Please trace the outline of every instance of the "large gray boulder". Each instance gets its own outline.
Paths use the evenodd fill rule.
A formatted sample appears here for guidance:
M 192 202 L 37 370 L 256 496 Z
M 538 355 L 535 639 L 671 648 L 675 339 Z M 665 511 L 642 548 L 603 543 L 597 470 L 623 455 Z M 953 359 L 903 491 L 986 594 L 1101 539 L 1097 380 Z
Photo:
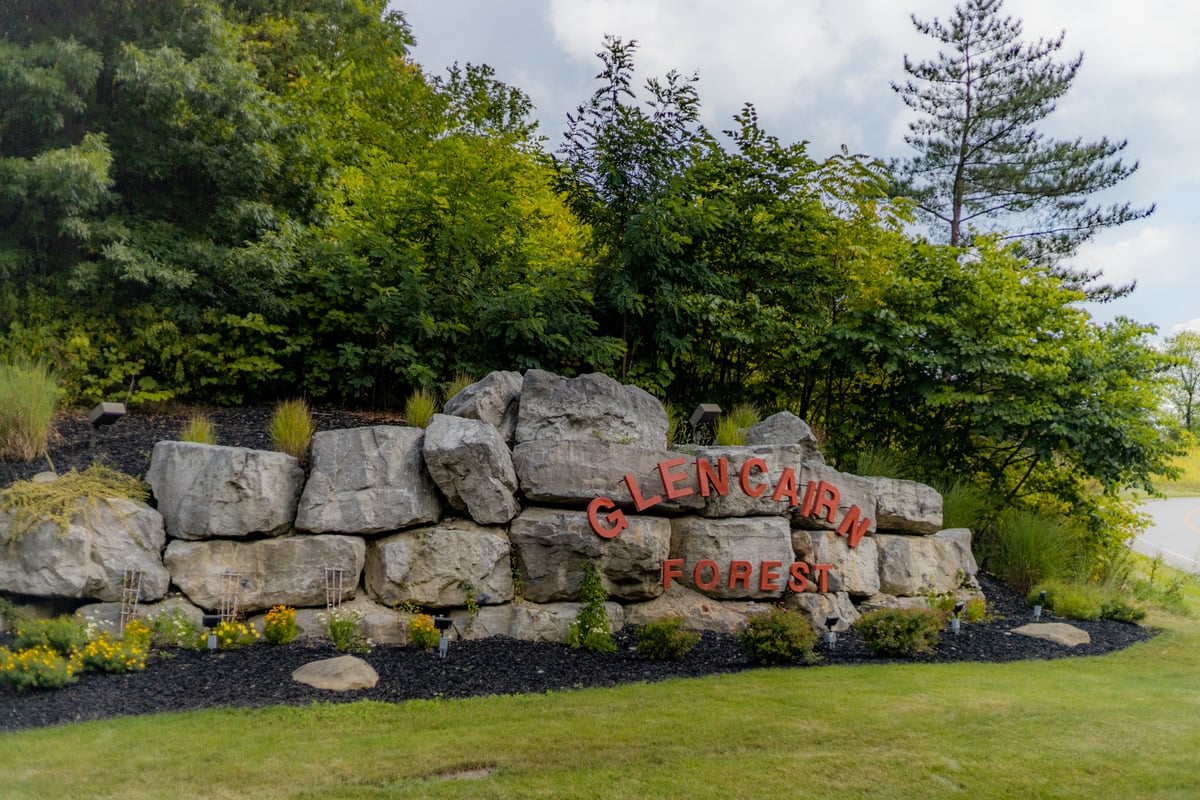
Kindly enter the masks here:
M 152 490 L 169 535 L 176 539 L 199 540 L 217 537 L 238 538 L 258 534 L 273 536 L 289 532 L 295 518 L 297 500 L 304 482 L 304 473 L 296 459 L 284 453 L 174 441 L 162 441 L 155 445 L 146 479 Z
M 595 498 L 606 497 L 624 509 L 632 509 L 634 500 L 625 479 L 626 474 L 632 474 L 642 502 L 658 496 L 663 501 L 643 510 L 649 514 L 676 513 L 703 508 L 705 502 L 697 490 L 693 458 L 666 449 L 641 447 L 598 441 L 564 441 L 539 440 L 518 444 L 513 451 L 513 461 L 524 497 L 528 502 L 585 507 Z M 664 489 L 662 463 L 674 463 L 681 460 L 682 465 L 664 467 L 667 475 L 687 474 L 684 479 L 671 485 L 674 493 L 689 492 L 684 496 L 669 500 Z
M 167 545 L 164 561 L 174 583 L 197 606 L 210 610 L 219 609 L 224 589 L 226 571 L 242 575 L 237 599 L 239 610 L 250 612 L 268 609 L 278 604 L 296 607 L 324 606 L 326 602 L 325 568 L 341 568 L 344 572 L 342 599 L 353 597 L 364 564 L 366 545 L 360 537 L 330 535 L 298 535 L 250 542 L 215 540 L 199 542 L 176 540 Z
M 665 449 L 668 426 L 667 416 L 661 403 L 639 387 L 622 384 L 604 374 L 594 373 L 567 379 L 542 370 L 532 369 L 526 372 L 522 389 L 515 442 L 519 443 L 541 439 L 580 441 L 602 441 Z
M 511 453 L 499 431 L 487 422 L 435 413 L 425 432 L 423 454 L 429 473 L 452 507 L 467 514 L 476 522 L 484 525 L 508 523 L 521 509 L 516 496 L 518 484 Z
M 496 371 L 457 393 L 444 404 L 443 412 L 449 415 L 486 422 L 496 428 L 506 442 L 511 442 L 515 439 L 523 378 L 520 373 L 511 371 Z
M 510 601 L 514 595 L 509 541 L 502 529 L 484 527 L 466 520 L 451 520 L 435 525 L 402 532 L 368 544 L 363 583 L 369 595 L 380 604 L 410 603 L 429 608 L 464 606 L 471 600 L 480 605 L 498 604 Z
M 827 582 L 829 592 L 845 592 L 857 597 L 869 596 L 880 592 L 878 551 L 873 537 L 864 537 L 855 548 L 848 547 L 846 539 L 830 531 L 793 531 L 793 547 L 799 537 L 808 538 L 807 546 L 796 548 L 798 558 L 801 552 L 805 553 L 807 563 L 832 564 L 832 570 L 828 573 Z
M 532 507 L 525 509 L 511 524 L 509 534 L 516 557 L 523 596 L 537 603 L 579 600 L 585 563 L 594 563 L 602 576 L 604 587 L 612 599 L 633 602 L 647 600 L 661 593 L 661 564 L 668 554 L 671 538 L 671 525 L 665 518 L 629 516 L 629 527 L 613 539 L 604 539 L 591 530 L 585 512 Z
M 873 485 L 864 478 L 839 471 L 826 465 L 806 464 L 802 474 L 801 498 L 807 494 L 810 485 L 815 484 L 822 487 L 816 494 L 816 501 L 812 510 L 807 514 L 802 501 L 801 507 L 793 510 L 791 516 L 793 524 L 797 527 L 810 530 L 837 530 L 850 520 L 855 519 L 854 512 L 858 514 L 858 521 L 853 524 L 858 529 L 863 521 L 869 522 L 863 530 L 863 535 L 872 533 L 878 528 L 875 516 L 877 496 Z
M 859 619 L 861 615 L 846 592 L 817 593 L 808 592 L 799 594 L 789 594 L 785 601 L 785 607 L 805 614 L 813 628 L 821 633 L 830 629 L 828 623 L 835 616 L 838 620 L 831 628 L 836 632 L 843 632 L 849 629 L 853 623 Z
M 877 499 L 875 517 L 878 530 L 891 533 L 901 533 L 913 535 L 932 535 L 942 528 L 943 497 L 932 487 L 918 482 L 880 477 L 865 477 L 866 481 L 873 487 Z
M 312 443 L 310 475 L 300 499 L 296 517 L 296 528 L 310 532 L 365 534 L 381 533 L 437 521 L 442 515 L 442 504 L 433 481 L 425 468 L 423 449 L 425 432 L 420 429 L 397 426 L 374 426 L 315 433 Z
M 142 571 L 141 596 L 142 600 L 157 600 L 166 594 L 171 579 L 161 559 L 166 537 L 162 515 L 145 505 L 117 498 L 80 500 L 65 529 L 48 521 L 18 536 L 12 531 L 12 515 L 0 511 L 0 591 L 39 597 L 88 598 L 104 601 L 119 601 L 122 597 L 122 579 L 127 568 Z
M 759 515 L 780 516 L 787 515 L 792 505 L 792 494 L 796 495 L 797 504 L 802 497 L 805 459 L 813 452 L 803 444 L 765 444 L 750 446 L 719 446 L 690 449 L 696 460 L 705 460 L 718 480 L 727 477 L 727 485 L 714 487 L 711 480 L 705 481 L 708 494 L 702 515 L 715 518 L 755 516 Z M 689 464 L 690 470 L 699 471 L 698 463 Z M 726 465 L 726 472 L 721 469 L 722 459 Z M 750 494 L 743 485 L 744 476 Z
M 333 691 L 350 691 L 374 687 L 378 681 L 379 675 L 366 661 L 354 656 L 345 655 L 311 662 L 296 669 L 292 674 L 292 680 L 319 689 Z
M 690 588 L 717 599 L 771 599 L 781 596 L 788 581 L 790 566 L 794 560 L 790 529 L 787 519 L 775 517 L 712 519 L 691 516 L 671 520 L 671 558 L 683 561 L 677 581 Z M 747 562 L 751 570 L 749 580 L 735 580 L 734 562 Z M 762 562 L 777 562 L 775 581 L 763 575 Z M 718 569 L 697 569 L 701 561 L 712 561 Z
M 918 537 L 895 534 L 876 534 L 873 538 L 878 548 L 880 592 L 901 597 L 952 592 L 974 584 L 977 568 L 970 546 L 970 533 L 965 529 L 953 529 L 925 537 Z
M 761 606 L 752 601 L 719 601 L 699 593 L 679 583 L 673 583 L 671 587 L 652 601 L 625 606 L 625 624 L 639 626 L 669 616 L 683 617 L 685 627 L 692 630 L 736 634 L 745 626 L 747 615 L 761 610 Z
M 784 411 L 772 415 L 746 430 L 744 436 L 744 444 L 748 446 L 761 445 L 800 445 L 804 451 L 803 460 L 815 464 L 824 464 L 824 458 L 820 452 L 816 437 L 810 427 L 804 420 L 789 412 Z

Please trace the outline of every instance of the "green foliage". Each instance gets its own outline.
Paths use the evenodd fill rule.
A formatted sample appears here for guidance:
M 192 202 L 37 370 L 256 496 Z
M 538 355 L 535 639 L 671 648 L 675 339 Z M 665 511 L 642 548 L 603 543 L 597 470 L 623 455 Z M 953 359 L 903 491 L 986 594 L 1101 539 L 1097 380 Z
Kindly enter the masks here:
M 409 426 L 419 428 L 426 428 L 431 421 L 433 416 L 438 412 L 439 404 L 431 391 L 420 386 L 412 391 L 405 402 L 404 411 L 405 421 Z
M 46 645 L 41 645 L 14 652 L 0 646 L 0 684 L 17 690 L 32 688 L 60 688 L 78 680 L 75 668 L 72 661 Z
M 198 649 L 206 646 L 205 638 L 197 624 L 190 619 L 184 611 L 178 608 L 174 608 L 156 615 L 151 623 L 151 645 L 155 647 L 168 647 Z
M 417 614 L 410 618 L 407 625 L 408 643 L 419 650 L 430 650 L 439 645 L 440 633 L 435 627 L 433 617 L 427 614 Z
M 78 651 L 77 658 L 80 671 L 119 674 L 143 670 L 146 664 L 147 650 L 146 643 L 139 640 L 137 636 L 116 639 L 106 632 L 101 632 Z
M 353 653 L 366 653 L 371 651 L 371 643 L 363 631 L 361 614 L 357 611 L 345 610 L 339 608 L 319 616 L 323 623 L 335 649 L 340 652 Z
M 798 659 L 808 665 L 820 660 L 814 650 L 818 637 L 805 616 L 778 606 L 773 606 L 768 609 L 748 615 L 745 626 L 738 633 L 739 641 L 751 661 L 763 664 L 785 664 Z
M 1193 434 L 1200 433 L 1200 333 L 1185 330 L 1167 338 L 1165 342 L 1165 353 L 1169 359 L 1168 378 L 1164 386 L 1165 395 L 1181 428 Z
M 886 447 L 869 447 L 859 453 L 854 461 L 853 474 L 864 476 L 874 476 L 898 479 L 911 479 L 913 472 L 912 460 L 903 454 Z
M 179 441 L 211 445 L 216 445 L 216 426 L 209 417 L 203 414 L 194 414 L 187 419 L 179 434 Z
M 648 622 L 637 629 L 637 652 L 640 657 L 651 660 L 677 660 L 690 652 L 699 640 L 699 633 L 684 628 L 684 619 L 678 615 L 668 615 Z
M 443 390 L 443 396 L 447 402 L 476 382 L 476 379 L 468 373 L 459 371 L 454 374 L 452 378 L 445 386 Z
M 1032 588 L 1026 599 L 1032 605 L 1036 604 L 1042 591 L 1046 592 L 1044 607 L 1059 616 L 1078 620 L 1112 619 L 1132 623 L 1142 621 L 1147 613 L 1144 607 L 1118 588 L 1073 581 L 1046 581 Z
M 11 363 L 0 362 L 0 460 L 31 461 L 46 453 L 53 430 L 53 419 L 57 409 L 60 395 L 57 376 L 44 362 L 19 359 Z
M 667 444 L 668 448 L 681 444 L 690 443 L 688 421 L 688 417 L 678 405 L 668 401 L 664 403 L 664 410 L 667 416 L 668 427 L 667 432 Z
M 971 597 L 964 600 L 964 606 L 959 615 L 959 619 L 965 622 L 978 622 L 988 618 L 987 604 L 983 598 Z M 926 598 L 930 609 L 941 613 L 946 620 L 954 616 L 954 606 L 961 601 L 959 597 L 951 593 L 926 595 Z
M 278 605 L 272 607 L 265 615 L 263 625 L 263 636 L 270 643 L 274 645 L 282 645 L 290 643 L 296 639 L 300 631 L 296 619 L 296 609 L 286 606 Z
M 1082 61 L 1082 54 L 1068 61 L 1055 60 L 1066 35 L 1024 42 L 1022 22 L 1001 15 L 1002 0 L 963 0 L 948 22 L 912 20 L 917 30 L 943 46 L 935 60 L 918 63 L 903 59 L 910 80 L 892 87 L 918 115 L 905 139 L 917 152 L 913 158 L 898 165 L 902 191 L 914 199 L 923 214 L 953 247 L 970 244 L 972 230 L 995 230 L 1017 239 L 1036 262 L 1051 263 L 1072 253 L 1102 230 L 1148 216 L 1154 209 L 1133 209 L 1128 203 L 1104 206 L 1089 202 L 1091 197 L 1120 183 L 1137 169 L 1117 158 L 1126 142 L 1049 139 L 1036 128 L 1070 89 Z M 1098 276 L 1064 271 L 1064 276 L 1081 285 Z
M 583 574 L 580 592 L 580 606 L 575 619 L 569 627 L 565 641 L 569 646 L 599 652 L 613 652 L 618 649 L 610 631 L 606 607 L 608 594 L 603 585 L 603 577 L 594 564 L 588 562 L 583 565 Z
M 270 431 L 273 447 L 278 451 L 283 452 L 296 458 L 302 462 L 306 461 L 309 448 L 315 427 L 311 412 L 306 401 L 302 399 L 282 401 L 278 403 L 270 421 Z
M 942 495 L 943 505 L 943 528 L 967 528 L 978 534 L 995 517 L 997 503 L 979 486 L 961 477 L 952 477 L 948 479 L 936 480 L 930 484 Z
M 83 514 L 85 518 L 96 510 L 97 504 L 108 498 L 119 498 L 144 503 L 149 497 L 149 487 L 141 481 L 101 464 L 95 464 L 81 472 L 72 470 L 50 482 L 18 481 L 0 492 L 0 510 L 12 513 L 12 519 L 6 537 L 13 542 L 43 524 L 52 524 L 64 535 L 75 515 Z
M 1023 593 L 1042 581 L 1068 578 L 1078 566 L 1080 532 L 1060 519 L 1037 512 L 1013 509 L 1002 515 L 994 528 L 980 537 L 977 550 L 985 567 L 1013 589 Z
M 50 619 L 35 619 L 25 620 L 17 630 L 14 646 L 20 650 L 32 649 L 42 647 L 47 648 L 65 657 L 70 657 L 75 650 L 82 647 L 88 640 L 87 626 L 82 619 L 74 616 L 61 615 Z
M 745 444 L 745 429 L 739 426 L 736 419 L 731 416 L 723 415 L 717 421 L 715 433 L 715 445 L 720 446 L 740 446 Z
M 942 612 L 930 609 L 908 608 L 880 609 L 863 614 L 852 626 L 866 645 L 875 655 L 894 657 L 909 657 L 933 653 L 936 649 L 941 631 L 946 621 Z

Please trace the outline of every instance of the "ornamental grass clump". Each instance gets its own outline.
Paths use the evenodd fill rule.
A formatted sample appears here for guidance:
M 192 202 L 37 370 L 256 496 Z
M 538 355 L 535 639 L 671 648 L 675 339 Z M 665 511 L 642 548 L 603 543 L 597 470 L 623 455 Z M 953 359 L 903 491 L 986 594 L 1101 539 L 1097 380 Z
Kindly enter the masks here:
M 306 401 L 302 399 L 282 401 L 278 403 L 270 421 L 269 431 L 274 449 L 292 456 L 303 463 L 306 459 L 315 427 L 310 409 Z
M 783 664 L 798 659 L 807 664 L 816 663 L 820 658 L 815 652 L 818 635 L 804 615 L 774 605 L 767 610 L 754 613 L 747 616 L 745 627 L 738 633 L 738 639 L 750 660 L 762 664 Z
M 438 410 L 438 403 L 433 393 L 422 387 L 414 390 L 405 402 L 404 411 L 405 420 L 409 426 L 417 428 L 426 428 Z
M 618 648 L 609 628 L 606 606 L 608 595 L 603 586 L 603 579 L 598 569 L 590 562 L 584 565 L 581 589 L 581 604 L 575 620 L 569 627 L 565 641 L 572 648 L 589 650 L 597 652 L 613 652 Z
M 922 608 L 897 608 L 872 611 L 863 614 L 852 626 L 868 648 L 876 655 L 890 657 L 912 657 L 918 655 L 932 654 L 936 649 L 941 632 L 947 622 L 943 612 Z
M 698 633 L 684 628 L 684 617 L 677 615 L 668 615 L 645 623 L 637 631 L 637 652 L 640 657 L 650 660 L 678 660 L 692 650 L 701 637 Z
M 53 430 L 53 418 L 57 410 L 61 393 L 58 378 L 45 362 L 20 359 L 14 362 L 0 364 L 0 460 L 29 461 L 40 457 L 46 453 Z
M 296 639 L 300 631 L 296 619 L 296 612 L 294 608 L 282 605 L 278 605 L 271 608 L 265 615 L 263 625 L 263 636 L 270 643 L 276 645 L 288 644 Z
M 179 435 L 180 441 L 212 445 L 216 445 L 216 427 L 210 418 L 202 414 L 197 414 L 188 418 Z
M 425 614 L 418 614 L 410 618 L 407 629 L 409 644 L 421 650 L 430 650 L 438 645 L 440 638 L 440 634 L 435 625 L 432 616 Z

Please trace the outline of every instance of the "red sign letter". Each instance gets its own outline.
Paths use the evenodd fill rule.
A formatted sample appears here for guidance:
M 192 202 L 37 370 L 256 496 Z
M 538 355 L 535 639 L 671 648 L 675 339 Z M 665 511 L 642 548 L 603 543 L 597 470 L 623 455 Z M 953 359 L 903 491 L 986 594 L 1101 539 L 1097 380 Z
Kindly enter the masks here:
M 782 475 L 774 490 L 771 500 L 780 501 L 786 497 L 790 500 L 789 506 L 797 506 L 799 503 L 795 472 L 791 467 L 786 467 L 783 471 Z
M 750 589 L 750 580 L 753 568 L 751 562 L 740 560 L 731 561 L 728 588 L 733 589 L 740 583 L 742 587 L 748 590 Z
M 661 502 L 663 498 L 659 495 L 655 495 L 648 499 L 643 499 L 635 479 L 632 474 L 626 474 L 623 479 L 630 493 L 637 511 L 642 512 L 651 507 Z
M 756 458 L 749 458 L 742 466 L 740 473 L 740 484 L 743 491 L 748 497 L 759 497 L 766 491 L 767 485 L 763 484 L 753 487 L 749 484 L 750 470 L 757 467 L 760 472 L 767 472 L 767 465 L 762 459 Z
M 830 483 L 822 481 L 817 490 L 817 498 L 812 512 L 813 516 L 822 516 L 823 511 L 827 522 L 834 522 L 835 516 L 840 500 L 840 491 Z
M 715 488 L 719 496 L 727 496 L 729 490 L 728 459 L 722 456 L 718 461 L 718 474 L 714 474 L 712 466 L 708 459 L 700 458 L 696 460 L 697 476 L 697 481 L 700 487 L 701 494 L 704 498 L 710 496 L 710 488 Z
M 807 591 L 809 586 L 809 582 L 806 577 L 809 571 L 809 565 L 804 562 L 799 561 L 791 563 L 790 572 L 790 578 L 788 584 L 788 588 L 795 593 L 799 593 Z
M 778 583 L 780 576 L 777 572 L 778 568 L 782 566 L 782 562 L 776 561 L 763 561 L 760 565 L 760 574 L 759 589 L 763 591 L 779 591 L 780 588 Z
M 818 577 L 819 591 L 823 593 L 828 592 L 828 585 L 827 576 L 829 571 L 833 568 L 833 564 L 814 564 L 813 569 L 817 571 Z
M 658 468 L 666 497 L 669 501 L 693 494 L 694 489 L 688 486 L 677 488 L 679 482 L 687 480 L 687 474 L 682 472 L 678 473 L 671 472 L 671 468 L 682 466 L 685 460 L 683 457 L 657 463 Z
M 672 578 L 682 578 L 682 567 L 684 563 L 684 559 L 666 559 L 663 564 L 663 584 L 664 590 L 670 589 Z
M 861 509 L 856 505 L 851 505 L 847 515 L 836 531 L 840 535 L 848 537 L 848 547 L 855 548 L 869 528 L 871 520 L 861 516 Z
M 697 563 L 693 572 L 693 582 L 696 588 L 703 591 L 712 589 L 718 584 L 720 576 L 717 564 L 713 560 L 704 559 Z M 711 568 L 712 573 L 711 580 L 706 582 L 701 580 L 701 572 L 706 567 Z
M 615 538 L 621 531 L 628 527 L 628 522 L 623 512 L 615 506 L 611 499 L 600 497 L 592 500 L 587 509 L 587 518 L 592 529 L 597 535 L 607 539 Z M 606 527 L 601 525 L 597 513 L 602 510 L 610 512 L 605 516 Z

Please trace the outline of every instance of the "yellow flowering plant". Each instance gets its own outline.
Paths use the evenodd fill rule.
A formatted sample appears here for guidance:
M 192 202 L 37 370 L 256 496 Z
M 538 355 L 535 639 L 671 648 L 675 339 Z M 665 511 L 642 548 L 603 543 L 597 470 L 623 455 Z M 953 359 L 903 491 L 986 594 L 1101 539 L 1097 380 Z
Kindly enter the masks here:
M 216 636 L 218 649 L 223 650 L 235 649 L 253 644 L 260 638 L 260 634 L 252 627 L 242 622 L 231 620 L 224 620 L 213 631 Z M 200 632 L 199 637 L 200 647 L 206 647 L 207 632 Z
M 0 685 L 6 686 L 19 690 L 29 688 L 60 688 L 77 680 L 77 669 L 73 660 L 64 657 L 47 645 L 40 645 L 13 652 L 0 646 Z
M 263 634 L 267 641 L 276 645 L 286 644 L 296 639 L 300 631 L 296 619 L 296 613 L 294 608 L 279 605 L 271 608 L 265 616 L 263 627 Z
M 435 626 L 432 616 L 425 614 L 418 614 L 410 619 L 408 625 L 408 640 L 410 644 L 422 650 L 428 650 L 438 645 L 440 634 Z
M 143 670 L 146 664 L 148 635 L 148 628 L 145 641 L 137 635 L 124 639 L 116 639 L 106 632 L 102 632 L 76 652 L 73 658 L 80 672 L 92 671 L 117 674 Z

